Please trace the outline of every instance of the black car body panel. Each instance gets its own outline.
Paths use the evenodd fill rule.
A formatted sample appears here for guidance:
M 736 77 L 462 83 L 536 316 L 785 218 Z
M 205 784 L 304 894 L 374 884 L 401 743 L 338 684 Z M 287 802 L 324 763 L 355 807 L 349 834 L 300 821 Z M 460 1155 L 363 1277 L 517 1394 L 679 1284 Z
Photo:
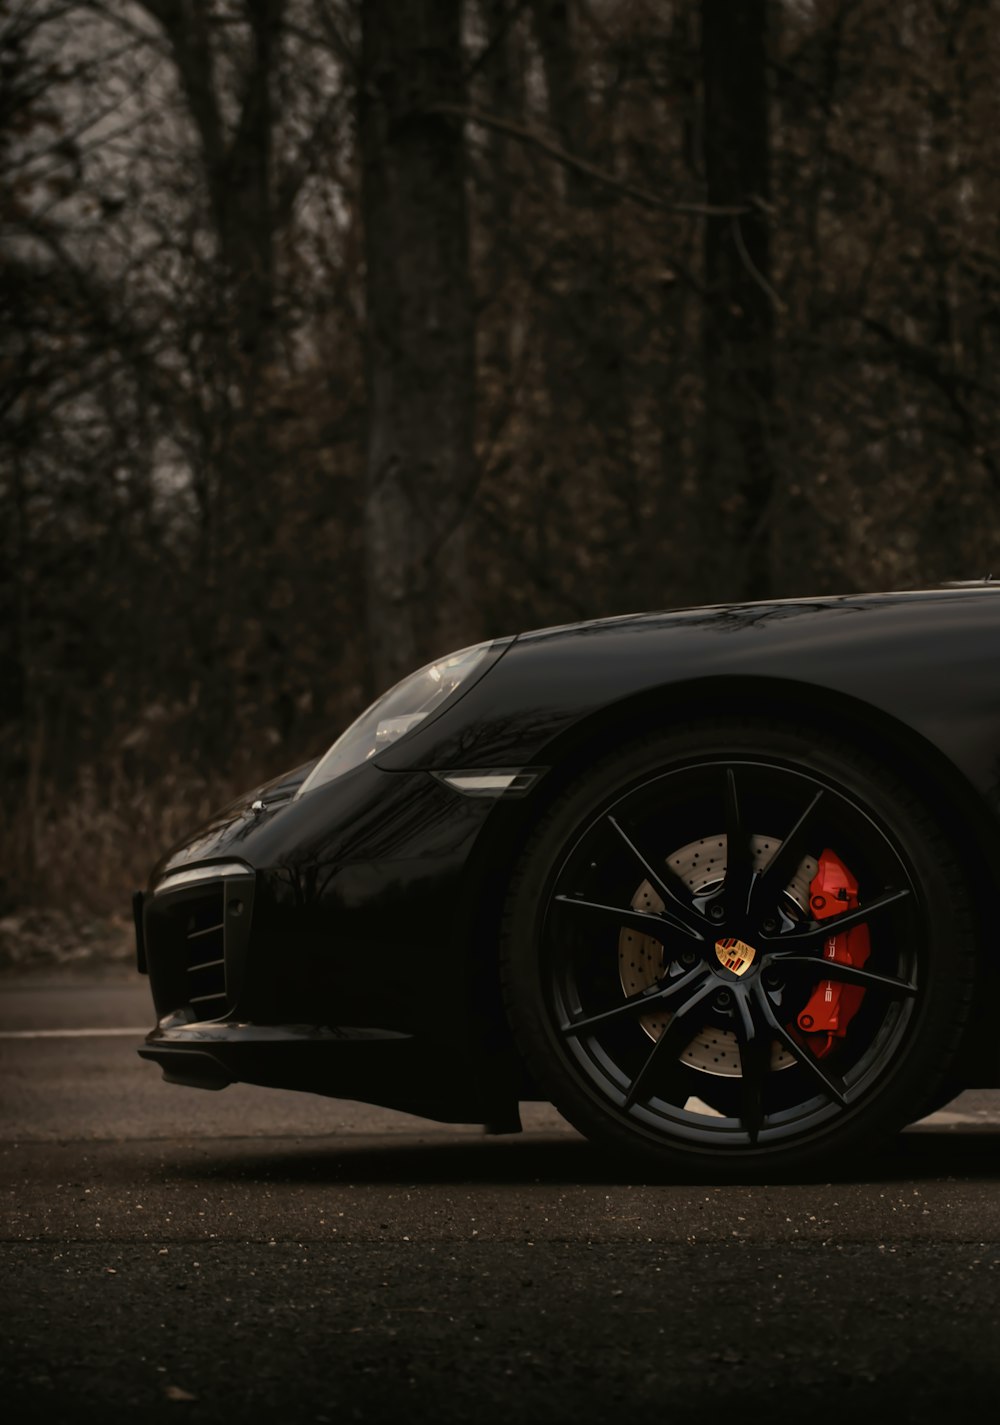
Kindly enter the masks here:
M 503 666 L 503 681 L 486 680 L 468 694 L 457 727 L 447 717 L 415 733 L 380 761 L 384 766 L 439 767 L 543 762 L 558 738 L 596 716 L 615 717 L 615 709 L 649 697 L 676 706 L 740 697 L 740 684 L 750 713 L 770 682 L 776 697 L 809 710 L 822 700 L 846 716 L 852 702 L 859 721 L 894 723 L 944 756 L 1000 815 L 1000 606 L 997 588 L 978 588 L 753 604 L 624 617 L 522 634 Z
M 509 1119 L 516 1099 L 534 1093 L 507 1034 L 497 983 L 497 925 L 512 864 L 547 802 L 594 757 L 645 730 L 726 712 L 812 724 L 862 744 L 920 787 L 959 847 L 987 923 L 1000 870 L 1000 593 L 985 587 L 763 603 L 617 618 L 520 635 L 484 674 L 438 715 L 354 770 L 296 797 L 312 763 L 247 796 L 194 833 L 157 865 L 144 897 L 141 926 L 159 1023 L 142 1051 L 177 1081 L 216 1087 L 237 1079 L 364 1099 L 448 1119 Z M 463 796 L 433 774 L 471 768 L 532 768 L 531 792 L 515 799 Z M 966 1069 L 968 1084 L 1000 1085 L 1000 1059 L 979 1034 Z M 1000 988 L 997 965 L 984 936 L 984 1005 Z M 202 866 L 207 879 L 172 891 L 170 878 Z M 203 1000 L 190 989 L 210 981 L 209 960 L 218 974 Z M 196 941 L 219 941 L 208 961 Z

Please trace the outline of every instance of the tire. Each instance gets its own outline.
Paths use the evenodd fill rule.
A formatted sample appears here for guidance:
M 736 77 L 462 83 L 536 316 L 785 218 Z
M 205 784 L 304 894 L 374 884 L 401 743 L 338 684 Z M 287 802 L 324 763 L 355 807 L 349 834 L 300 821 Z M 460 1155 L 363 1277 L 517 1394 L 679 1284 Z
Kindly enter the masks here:
M 551 806 L 526 846 L 512 877 L 501 933 L 500 966 L 506 1011 L 519 1050 L 544 1094 L 593 1143 L 666 1171 L 726 1178 L 777 1174 L 828 1163 L 900 1129 L 941 1091 L 958 1049 L 971 1000 L 976 951 L 969 891 L 953 851 L 918 796 L 862 751 L 802 728 L 719 720 L 652 736 L 595 765 Z M 831 852 L 858 884 L 839 919 L 813 918 L 820 859 Z M 816 1004 L 828 1016 L 832 984 L 840 1006 L 838 1029 L 821 1034 L 804 1029 Z M 867 959 L 846 935 L 867 927 Z

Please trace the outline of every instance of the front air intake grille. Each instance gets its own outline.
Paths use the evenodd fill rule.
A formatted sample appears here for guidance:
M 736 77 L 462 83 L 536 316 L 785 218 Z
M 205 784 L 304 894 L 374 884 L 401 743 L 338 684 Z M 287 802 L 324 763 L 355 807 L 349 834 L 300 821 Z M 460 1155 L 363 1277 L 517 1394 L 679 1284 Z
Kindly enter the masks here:
M 204 893 L 184 905 L 184 936 L 189 993 L 188 1001 L 199 1018 L 215 1018 L 223 1012 L 227 1004 L 226 981 L 225 931 L 226 897 L 224 883 L 214 882 L 205 886 Z
M 233 1013 L 240 998 L 251 927 L 255 879 L 253 870 L 239 862 L 226 862 L 178 869 L 164 877 L 143 902 L 145 948 L 154 999 L 159 1015 L 180 1013 L 190 1020 L 216 1020 Z

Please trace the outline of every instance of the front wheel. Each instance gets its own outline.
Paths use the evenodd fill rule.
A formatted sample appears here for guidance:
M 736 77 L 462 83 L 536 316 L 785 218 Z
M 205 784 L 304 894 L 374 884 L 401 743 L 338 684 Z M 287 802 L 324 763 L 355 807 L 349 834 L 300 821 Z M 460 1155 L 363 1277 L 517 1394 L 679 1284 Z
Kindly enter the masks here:
M 512 881 L 500 951 L 507 1013 L 520 1049 L 542 1089 L 574 1125 L 599 1144 L 669 1167 L 728 1176 L 813 1164 L 902 1127 L 937 1091 L 956 1053 L 971 997 L 975 947 L 967 889 L 951 849 L 918 797 L 864 755 L 802 730 L 720 722 L 694 726 L 651 738 L 596 766 L 552 807 L 526 849 Z

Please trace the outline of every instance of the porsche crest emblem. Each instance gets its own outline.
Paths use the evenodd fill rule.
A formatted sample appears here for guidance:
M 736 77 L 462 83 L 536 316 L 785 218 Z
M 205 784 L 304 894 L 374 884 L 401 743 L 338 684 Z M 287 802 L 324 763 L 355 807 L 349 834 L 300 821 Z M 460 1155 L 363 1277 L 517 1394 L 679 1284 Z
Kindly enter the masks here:
M 743 975 L 750 967 L 757 953 L 755 948 L 738 939 L 727 938 L 718 940 L 715 944 L 715 951 L 718 959 L 723 967 L 739 976 Z

